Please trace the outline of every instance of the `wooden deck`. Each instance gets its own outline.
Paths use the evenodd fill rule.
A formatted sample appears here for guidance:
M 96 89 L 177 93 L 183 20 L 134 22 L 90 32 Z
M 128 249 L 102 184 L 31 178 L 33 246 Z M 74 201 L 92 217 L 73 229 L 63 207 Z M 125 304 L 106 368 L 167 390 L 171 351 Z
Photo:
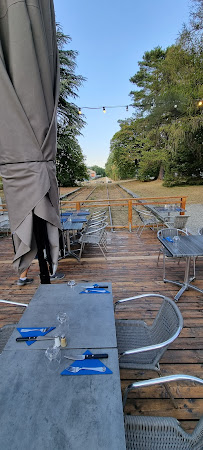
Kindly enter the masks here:
M 112 281 L 114 301 L 126 297 L 148 292 L 161 293 L 173 298 L 177 290 L 177 286 L 162 281 L 162 258 L 157 268 L 157 260 L 159 245 L 156 234 L 149 229 L 145 229 L 139 239 L 135 232 L 119 231 L 114 233 L 108 232 L 108 247 L 107 262 L 97 250 L 86 246 L 81 263 L 69 257 L 59 261 L 58 271 L 65 273 L 65 278 L 61 281 L 51 281 L 55 284 L 73 279 L 79 282 L 84 280 L 91 281 Z M 203 378 L 203 295 L 191 289 L 183 294 L 178 303 L 184 320 L 184 328 L 175 342 L 169 347 L 161 361 L 163 375 L 181 373 L 194 375 Z M 137 414 L 174 416 L 179 419 L 186 430 L 191 431 L 199 418 L 203 413 L 203 387 L 181 383 L 177 387 L 175 383 L 171 383 L 171 389 L 175 397 L 177 397 L 178 409 L 174 409 L 162 386 L 143 389 L 131 394 L 126 405 L 125 413 Z M 34 278 L 34 284 L 20 288 L 16 284 L 17 276 L 12 267 L 13 251 L 11 237 L 5 237 L 0 239 L 0 278 L 0 298 L 6 300 L 29 303 L 40 282 L 39 275 L 38 262 L 34 261 L 30 269 L 29 276 Z M 151 322 L 159 307 L 157 300 L 146 301 L 143 300 L 135 304 L 120 306 L 116 316 L 123 318 L 140 318 Z M 25 308 L 0 304 L 0 328 L 5 325 L 17 324 Z M 135 380 L 144 379 L 157 376 L 152 372 L 140 372 L 132 370 L 121 370 L 121 381 L 122 389 Z M 184 259 L 179 263 L 171 259 L 167 264 L 167 278 L 183 280 L 184 270 Z M 203 258 L 198 258 L 196 265 L 196 285 L 203 290 Z

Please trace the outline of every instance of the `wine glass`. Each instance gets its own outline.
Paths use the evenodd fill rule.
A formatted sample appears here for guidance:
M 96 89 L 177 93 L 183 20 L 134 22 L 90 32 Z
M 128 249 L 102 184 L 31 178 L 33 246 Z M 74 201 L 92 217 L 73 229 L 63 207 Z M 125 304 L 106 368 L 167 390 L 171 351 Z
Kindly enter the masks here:
M 53 372 L 57 370 L 60 364 L 61 358 L 61 352 L 60 347 L 52 346 L 54 347 L 48 347 L 45 352 L 46 362 L 46 364 L 49 370 Z
M 66 312 L 59 312 L 57 315 L 57 319 L 59 323 L 58 331 L 60 336 L 62 335 L 66 335 L 68 330 L 69 324 L 68 317 Z
M 77 285 L 76 284 L 75 280 L 70 280 L 69 282 L 68 280 L 68 284 L 67 282 L 68 286 L 74 287 L 73 286 Z

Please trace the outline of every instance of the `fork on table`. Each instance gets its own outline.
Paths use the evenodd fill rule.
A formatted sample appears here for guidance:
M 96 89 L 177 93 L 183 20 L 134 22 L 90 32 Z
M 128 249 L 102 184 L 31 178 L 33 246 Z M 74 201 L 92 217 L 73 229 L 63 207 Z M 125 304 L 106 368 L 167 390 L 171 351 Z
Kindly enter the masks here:
M 68 372 L 76 373 L 80 371 L 81 370 L 89 370 L 101 372 L 105 372 L 106 371 L 106 367 L 105 366 L 101 367 L 79 367 L 69 366 L 66 370 L 70 371 Z

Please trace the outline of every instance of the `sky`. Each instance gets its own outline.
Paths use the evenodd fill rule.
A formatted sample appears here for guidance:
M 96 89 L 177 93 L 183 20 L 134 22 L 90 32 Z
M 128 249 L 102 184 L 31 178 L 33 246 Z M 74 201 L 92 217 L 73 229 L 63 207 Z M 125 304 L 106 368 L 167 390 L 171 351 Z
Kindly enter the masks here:
M 104 168 L 109 155 L 110 147 L 110 141 L 115 133 L 120 129 L 118 120 L 130 118 L 135 110 L 129 106 L 127 113 L 126 106 L 132 103 L 129 91 L 137 89 L 129 80 L 139 69 L 138 62 L 142 60 L 145 51 L 149 51 L 159 45 L 164 49 L 173 44 L 181 31 L 183 23 L 188 23 L 191 4 L 190 0 L 71 0 L 54 0 L 56 19 L 62 27 L 63 33 L 69 35 L 72 40 L 67 48 L 78 51 L 76 74 L 81 75 L 87 79 L 79 89 L 79 96 L 78 100 L 68 99 L 77 105 L 85 116 L 86 125 L 82 130 L 82 135 L 78 140 L 85 158 L 85 162 L 87 166 L 97 165 Z M 102 107 L 106 107 L 106 114 L 103 113 Z M 85 109 L 85 107 L 92 108 L 102 108 L 100 109 Z M 111 105 L 115 108 L 107 108 Z

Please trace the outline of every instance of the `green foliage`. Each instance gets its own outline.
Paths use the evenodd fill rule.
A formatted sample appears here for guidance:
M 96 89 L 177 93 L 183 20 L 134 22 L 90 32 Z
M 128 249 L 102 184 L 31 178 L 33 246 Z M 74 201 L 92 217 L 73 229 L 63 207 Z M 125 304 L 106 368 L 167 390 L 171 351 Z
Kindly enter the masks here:
M 202 45 L 202 37 L 203 19 L 201 5 L 203 0 L 193 0 L 193 6 L 189 26 L 184 26 L 182 31 L 176 43 L 165 50 L 159 47 L 144 53 L 143 59 L 139 63 L 139 71 L 129 80 L 138 88 L 130 93 L 136 112 L 133 119 L 120 122 L 120 131 L 115 134 L 111 141 L 110 153 L 106 171 L 116 173 L 119 178 L 128 178 L 136 175 L 140 180 L 148 180 L 151 176 L 156 178 L 164 171 L 164 185 L 169 185 L 185 183 L 201 183 L 203 168 L 203 127 L 202 122 L 203 106 L 198 105 L 198 100 L 203 99 Z
M 89 168 L 97 173 L 96 174 L 96 175 L 100 175 L 101 177 L 105 177 L 106 175 L 105 169 L 100 167 L 96 165 L 94 165 Z
M 78 113 L 78 107 L 68 99 L 71 97 L 75 99 L 78 96 L 77 91 L 81 84 L 85 79 L 81 76 L 75 74 L 77 52 L 72 50 L 65 50 L 64 46 L 70 43 L 71 38 L 63 33 L 59 23 L 57 26 L 57 40 L 59 52 L 60 68 L 60 92 L 58 105 L 57 118 L 58 125 L 57 130 L 57 160 L 56 158 L 57 176 L 60 186 L 73 186 L 79 181 L 84 180 L 87 176 L 87 169 L 84 162 L 84 157 L 76 137 L 81 133 L 81 129 L 84 125 L 84 121 Z
M 59 181 L 59 186 L 73 186 L 87 178 L 88 179 L 87 168 L 84 162 L 84 157 L 80 148 L 75 139 L 68 135 L 68 139 L 67 136 L 65 132 L 64 135 L 60 134 L 60 142 L 59 153 L 60 157 L 58 157 L 56 163 L 57 177 Z

